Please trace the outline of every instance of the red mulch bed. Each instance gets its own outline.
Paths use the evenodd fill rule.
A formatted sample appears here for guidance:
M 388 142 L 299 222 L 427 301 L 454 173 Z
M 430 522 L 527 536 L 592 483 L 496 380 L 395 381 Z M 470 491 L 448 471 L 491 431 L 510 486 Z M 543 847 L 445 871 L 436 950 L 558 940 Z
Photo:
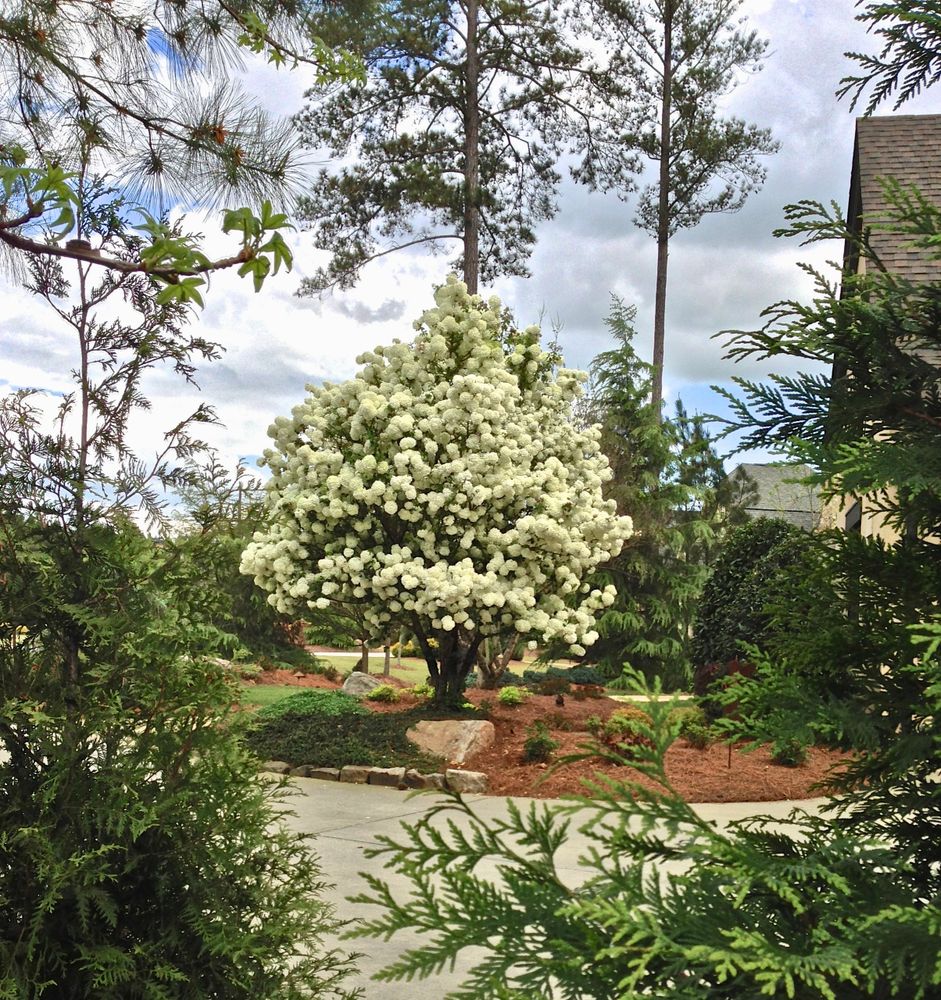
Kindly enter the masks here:
M 491 795 L 549 798 L 585 793 L 585 778 L 602 777 L 641 780 L 632 770 L 595 758 L 569 763 L 555 769 L 546 764 L 524 763 L 522 757 L 527 727 L 537 720 L 545 722 L 560 745 L 554 757 L 576 752 L 589 738 L 585 722 L 591 715 L 604 719 L 626 704 L 606 697 L 579 701 L 571 695 L 564 695 L 564 705 L 558 707 L 555 696 L 532 695 L 517 707 L 501 706 L 495 691 L 468 690 L 468 700 L 475 705 L 488 702 L 490 710 L 488 717 L 497 731 L 493 747 L 465 761 L 462 767 L 487 773 Z M 804 799 L 825 793 L 813 787 L 825 781 L 829 771 L 847 759 L 847 754 L 811 747 L 806 763 L 796 768 L 773 764 L 766 748 L 748 752 L 733 747 L 730 761 L 728 744 L 715 744 L 702 751 L 679 739 L 668 751 L 666 762 L 668 779 L 687 802 L 774 801 Z M 339 685 L 318 675 L 297 675 L 287 670 L 266 671 L 258 678 L 259 683 L 335 689 Z M 414 706 L 418 700 L 405 692 L 395 705 L 363 701 L 373 711 L 387 713 Z M 388 681 L 395 687 L 405 687 L 394 677 Z

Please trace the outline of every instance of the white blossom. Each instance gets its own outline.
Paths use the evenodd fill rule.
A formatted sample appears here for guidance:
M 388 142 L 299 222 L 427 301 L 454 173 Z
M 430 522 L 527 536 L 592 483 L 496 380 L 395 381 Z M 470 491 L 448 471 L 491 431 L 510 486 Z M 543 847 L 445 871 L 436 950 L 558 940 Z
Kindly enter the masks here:
M 611 474 L 596 429 L 578 430 L 569 417 L 585 375 L 564 369 L 553 374 L 535 328 L 506 333 L 499 300 L 472 297 L 453 276 L 436 292 L 436 306 L 421 317 L 412 343 L 394 343 L 360 355 L 360 374 L 342 385 L 309 386 L 306 400 L 268 429 L 273 445 L 262 458 L 272 471 L 267 500 L 269 527 L 256 533 L 242 557 L 242 571 L 253 576 L 279 608 L 303 615 L 304 609 L 352 601 L 377 633 L 388 632 L 396 618 L 411 622 L 414 614 L 433 631 L 488 635 L 515 629 L 533 641 L 564 641 L 578 654 L 595 640 L 594 613 L 614 601 L 613 587 L 577 594 L 596 567 L 618 553 L 632 526 L 601 493 Z

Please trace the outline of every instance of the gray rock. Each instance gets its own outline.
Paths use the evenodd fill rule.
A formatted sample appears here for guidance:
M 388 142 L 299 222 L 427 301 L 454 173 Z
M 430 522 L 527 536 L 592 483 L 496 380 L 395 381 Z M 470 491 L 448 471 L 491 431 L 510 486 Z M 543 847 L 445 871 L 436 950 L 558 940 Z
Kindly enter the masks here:
M 291 765 L 283 761 L 267 761 L 261 764 L 260 768 L 262 771 L 271 772 L 279 774 L 287 774 L 291 769 Z
M 407 731 L 407 738 L 421 749 L 452 763 L 461 764 L 469 757 L 492 746 L 495 740 L 495 730 L 492 722 L 480 720 L 444 720 L 442 721 L 421 721 Z
M 383 683 L 381 679 L 372 676 L 361 672 L 353 671 L 346 679 L 343 684 L 342 689 L 345 693 L 358 697 L 362 697 Z
M 328 767 L 321 767 L 317 768 L 311 768 L 307 777 L 314 779 L 338 781 L 340 777 L 340 769 Z
M 367 766 L 355 765 L 346 765 L 340 769 L 339 779 L 341 782 L 362 784 L 366 784 L 372 768 Z
M 487 791 L 487 775 L 483 773 L 452 769 L 446 769 L 445 776 L 447 786 L 450 790 L 461 793 L 481 793 Z
M 405 784 L 405 767 L 399 767 L 395 768 L 372 768 L 367 781 L 371 785 L 375 785 L 399 788 Z
M 299 766 L 291 768 L 288 773 L 292 776 L 299 777 L 309 777 L 310 773 L 313 769 L 312 765 L 299 765 Z
M 419 789 L 444 791 L 446 787 L 445 776 L 440 773 L 435 773 L 423 774 L 416 771 L 411 771 L 406 773 L 406 787 Z

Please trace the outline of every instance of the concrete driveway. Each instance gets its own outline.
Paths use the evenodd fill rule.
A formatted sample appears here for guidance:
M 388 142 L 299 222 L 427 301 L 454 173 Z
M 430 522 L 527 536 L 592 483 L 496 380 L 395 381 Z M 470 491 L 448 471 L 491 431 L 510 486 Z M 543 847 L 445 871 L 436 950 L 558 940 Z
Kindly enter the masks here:
M 351 905 L 345 898 L 367 888 L 358 873 L 376 869 L 382 859 L 366 860 L 362 850 L 377 843 L 380 835 L 397 836 L 402 820 L 415 822 L 436 798 L 425 795 L 411 797 L 395 789 L 297 778 L 291 780 L 296 790 L 289 801 L 296 814 L 288 820 L 291 827 L 312 837 L 312 846 L 321 859 L 326 878 L 336 886 L 328 896 L 342 919 L 355 920 L 378 913 L 373 908 Z M 370 977 L 419 940 L 417 935 L 409 941 L 401 934 L 389 942 L 363 939 L 340 944 L 343 949 L 361 952 L 357 983 L 363 986 L 365 1000 L 439 1000 L 462 982 L 462 971 L 474 961 L 473 952 L 466 953 L 454 971 L 429 980 L 391 983 L 374 982 Z M 814 810 L 825 800 L 817 799 L 804 802 L 777 802 L 697 805 L 696 809 L 703 817 L 722 824 L 752 815 L 769 815 L 781 819 L 797 806 Z M 561 875 L 575 885 L 585 877 L 576 861 L 589 841 L 576 831 L 574 822 L 569 839 L 556 858 Z M 477 815 L 487 818 L 504 817 L 507 810 L 505 799 L 478 795 L 465 797 Z M 396 874 L 386 871 L 385 878 L 394 888 L 406 889 L 407 883 Z M 529 799 L 516 799 L 517 804 L 528 807 Z

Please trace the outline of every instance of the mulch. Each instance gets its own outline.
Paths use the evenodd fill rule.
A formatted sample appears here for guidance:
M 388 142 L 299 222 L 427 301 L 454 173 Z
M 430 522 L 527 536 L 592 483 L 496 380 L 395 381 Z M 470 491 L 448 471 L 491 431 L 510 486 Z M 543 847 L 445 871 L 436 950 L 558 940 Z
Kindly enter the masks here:
M 503 706 L 497 699 L 497 692 L 472 689 L 467 692 L 468 701 L 479 706 L 484 701 L 496 731 L 495 745 L 461 764 L 463 768 L 487 773 L 491 795 L 555 798 L 586 793 L 585 781 L 599 778 L 644 780 L 627 768 L 593 757 L 557 766 L 523 762 L 523 744 L 534 721 L 545 722 L 560 745 L 552 760 L 580 752 L 589 738 L 586 722 L 592 715 L 604 720 L 625 704 L 606 697 L 577 700 L 571 695 L 564 695 L 564 705 L 558 706 L 555 696 L 532 695 L 519 706 Z M 768 747 L 749 752 L 738 746 L 731 748 L 723 743 L 696 750 L 680 738 L 666 753 L 666 774 L 673 787 L 687 802 L 756 802 L 805 799 L 826 793 L 819 787 L 833 770 L 850 758 L 842 752 L 810 747 L 806 763 L 794 768 L 773 763 Z M 340 685 L 316 674 L 296 674 L 287 670 L 265 671 L 258 679 L 259 683 L 335 689 Z M 419 703 L 397 679 L 382 679 L 404 690 L 400 700 L 394 704 L 363 702 L 376 713 L 398 712 Z

